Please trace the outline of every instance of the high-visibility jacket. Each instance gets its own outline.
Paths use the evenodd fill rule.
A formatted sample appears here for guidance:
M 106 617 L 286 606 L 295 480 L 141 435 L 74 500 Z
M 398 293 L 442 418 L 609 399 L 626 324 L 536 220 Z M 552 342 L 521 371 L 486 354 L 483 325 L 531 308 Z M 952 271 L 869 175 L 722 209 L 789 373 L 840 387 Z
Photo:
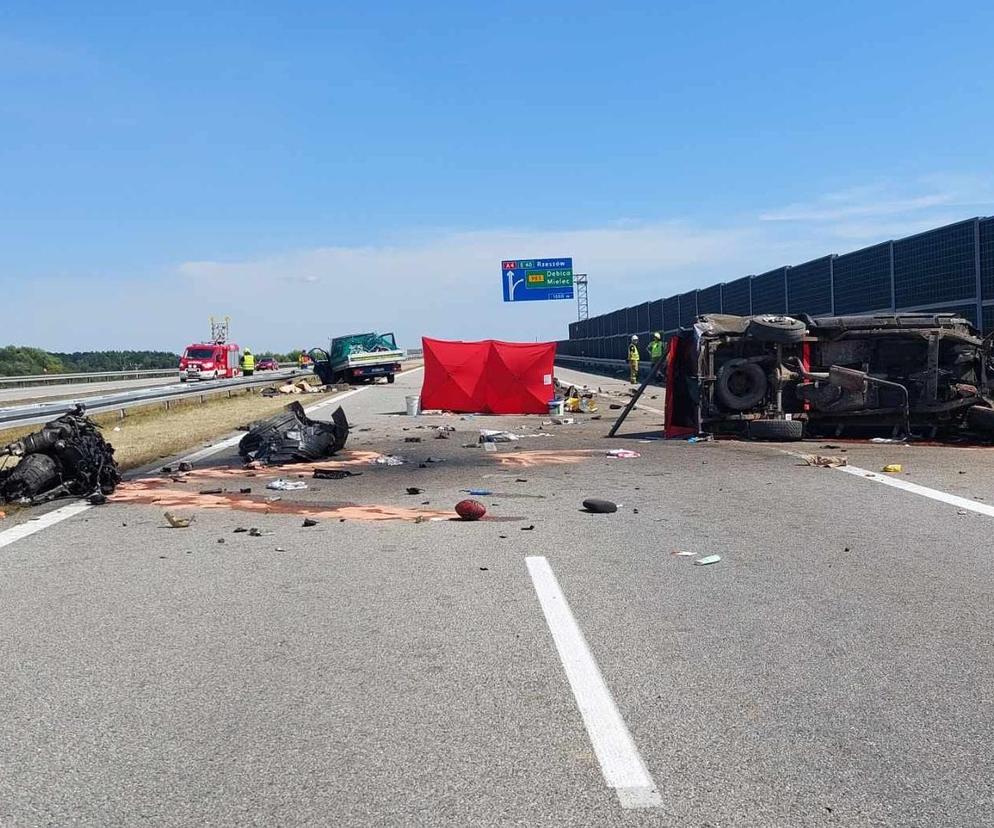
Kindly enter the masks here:
M 659 361 L 663 353 L 663 341 L 654 339 L 649 343 L 649 350 L 650 356 L 653 362 Z
M 629 346 L 628 353 L 628 362 L 640 362 L 640 357 L 637 345 L 633 343 Z
M 255 360 L 254 355 L 249 352 L 245 352 L 241 358 L 241 364 L 242 370 L 249 370 L 254 371 L 255 365 Z

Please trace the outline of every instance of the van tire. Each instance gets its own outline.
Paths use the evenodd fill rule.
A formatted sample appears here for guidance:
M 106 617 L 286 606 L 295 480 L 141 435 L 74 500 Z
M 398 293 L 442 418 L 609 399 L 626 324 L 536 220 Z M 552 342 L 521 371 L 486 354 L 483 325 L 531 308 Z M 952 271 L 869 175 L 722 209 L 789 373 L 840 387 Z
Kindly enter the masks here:
M 743 411 L 758 405 L 765 397 L 768 385 L 766 373 L 759 364 L 742 359 L 734 359 L 725 363 L 718 371 L 715 389 L 715 394 L 722 405 L 734 411 Z
M 994 409 L 979 405 L 970 407 L 967 412 L 967 421 L 970 427 L 975 430 L 987 433 L 994 433 Z
M 791 442 L 800 441 L 803 437 L 803 420 L 760 419 L 750 421 L 748 427 L 748 436 L 752 439 L 773 442 Z
M 757 341 L 779 344 L 794 344 L 802 341 L 807 332 L 804 322 L 787 316 L 777 315 L 761 315 L 752 318 L 747 328 L 746 334 Z

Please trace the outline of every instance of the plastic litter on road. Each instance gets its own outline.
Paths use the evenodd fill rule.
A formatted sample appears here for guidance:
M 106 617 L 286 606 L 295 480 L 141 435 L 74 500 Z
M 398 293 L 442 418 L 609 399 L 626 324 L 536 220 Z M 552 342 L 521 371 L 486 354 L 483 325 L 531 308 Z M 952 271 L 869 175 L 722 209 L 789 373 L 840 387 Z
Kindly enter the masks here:
M 900 473 L 904 470 L 901 464 L 889 464 L 882 467 L 882 472 L 887 473 Z
M 721 561 L 721 555 L 711 555 L 695 560 L 694 563 L 696 565 L 708 565 L 717 563 Z
M 612 449 L 606 453 L 608 457 L 627 459 L 641 457 L 640 453 L 627 449 Z
M 399 466 L 405 464 L 406 461 L 401 457 L 389 455 L 380 455 L 370 460 L 369 464 L 375 465 L 394 466 Z
M 290 481 L 282 478 L 267 483 L 266 488 L 271 490 L 282 491 L 303 490 L 308 488 L 307 484 L 303 481 Z

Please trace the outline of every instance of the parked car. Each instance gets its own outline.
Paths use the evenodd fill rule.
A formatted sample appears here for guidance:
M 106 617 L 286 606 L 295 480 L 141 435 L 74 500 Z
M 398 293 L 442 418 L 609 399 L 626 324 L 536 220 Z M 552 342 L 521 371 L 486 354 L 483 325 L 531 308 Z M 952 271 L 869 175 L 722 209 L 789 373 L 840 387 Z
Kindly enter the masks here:
M 273 357 L 266 357 L 258 360 L 256 364 L 256 371 L 271 371 L 279 369 L 279 364 Z
M 738 434 L 766 440 L 797 440 L 804 436 L 884 434 L 930 436 L 967 429 L 994 434 L 994 409 L 988 377 L 991 371 L 991 338 L 984 339 L 968 321 L 951 314 L 891 314 L 818 318 L 765 315 L 746 317 L 706 314 L 671 340 L 667 366 L 666 430 L 669 436 L 702 432 Z

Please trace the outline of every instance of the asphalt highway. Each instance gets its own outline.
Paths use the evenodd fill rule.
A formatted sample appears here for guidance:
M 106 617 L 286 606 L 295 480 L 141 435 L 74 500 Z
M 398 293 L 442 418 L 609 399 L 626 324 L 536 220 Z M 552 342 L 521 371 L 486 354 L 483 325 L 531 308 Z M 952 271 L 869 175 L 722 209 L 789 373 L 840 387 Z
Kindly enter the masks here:
M 405 395 L 418 392 L 419 370 L 341 398 L 354 430 L 339 467 L 360 476 L 314 480 L 310 470 L 240 471 L 231 440 L 194 454 L 194 473 L 178 481 L 151 472 L 104 507 L 38 510 L 0 521 L 0 758 L 0 824 L 633 826 L 986 825 L 994 818 L 994 671 L 991 534 L 994 523 L 991 449 L 832 442 L 790 444 L 660 441 L 660 414 L 636 409 L 613 441 L 604 437 L 623 400 L 619 383 L 560 370 L 562 379 L 604 389 L 598 420 L 581 414 L 574 425 L 544 425 L 545 417 L 403 417 Z M 488 521 L 451 521 L 453 505 L 470 489 L 487 490 Z M 525 436 L 489 451 L 478 445 L 479 429 L 507 429 Z M 615 514 L 588 514 L 579 507 L 586 496 L 618 502 Z M 806 453 L 846 457 L 847 470 L 807 465 Z M 309 484 L 305 491 L 267 491 L 276 474 Z M 188 529 L 168 528 L 166 511 L 196 518 Z M 403 466 L 372 464 L 380 455 L 405 458 Z M 608 457 L 617 447 L 637 451 L 639 458 Z M 902 463 L 901 475 L 880 474 L 887 463 Z M 329 417 L 336 403 L 325 401 L 315 416 Z M 662 410 L 660 391 L 644 401 Z

